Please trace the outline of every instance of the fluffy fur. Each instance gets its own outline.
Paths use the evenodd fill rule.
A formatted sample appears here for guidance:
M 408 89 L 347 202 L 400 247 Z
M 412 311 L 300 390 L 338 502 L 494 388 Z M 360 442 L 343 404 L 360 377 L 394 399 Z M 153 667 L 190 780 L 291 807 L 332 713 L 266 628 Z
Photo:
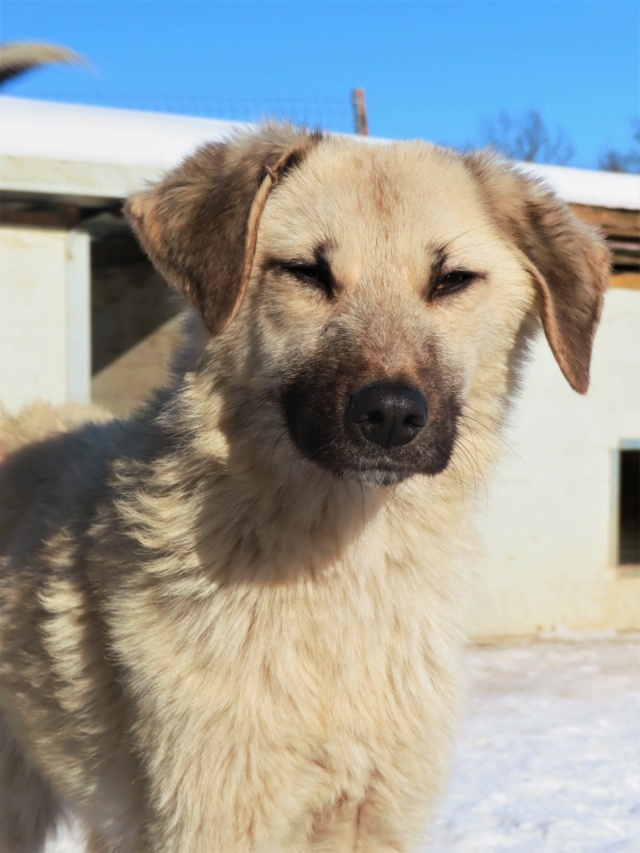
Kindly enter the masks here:
M 35 408 L 1 423 L 0 504 L 0 850 L 6 853 L 36 852 L 64 806 L 87 825 L 92 850 L 126 853 L 283 853 L 297 851 L 408 851 L 415 848 L 446 775 L 460 682 L 459 655 L 467 557 L 473 549 L 474 482 L 488 472 L 497 455 L 498 433 L 538 311 L 559 365 L 576 390 L 586 390 L 591 345 L 607 277 L 607 253 L 599 236 L 576 220 L 545 188 L 484 154 L 465 157 L 418 142 L 376 146 L 273 126 L 201 149 L 163 182 L 128 203 L 128 215 L 151 259 L 193 306 L 168 387 L 126 421 Z M 429 405 L 429 421 L 415 440 L 400 448 L 380 448 L 345 428 L 345 407 L 358 389 L 378 381 L 402 382 L 420 390 Z

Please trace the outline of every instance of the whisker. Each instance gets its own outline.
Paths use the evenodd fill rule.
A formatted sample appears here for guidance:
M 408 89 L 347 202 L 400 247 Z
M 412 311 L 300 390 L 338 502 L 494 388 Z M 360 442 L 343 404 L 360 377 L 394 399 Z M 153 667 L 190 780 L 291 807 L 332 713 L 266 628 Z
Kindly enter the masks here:
M 449 461 L 449 465 L 452 469 L 452 473 L 457 481 L 460 487 L 460 500 L 463 505 L 464 503 L 464 484 L 462 476 L 455 459 L 452 456 Z
M 505 450 L 526 467 L 530 470 L 534 470 L 502 436 L 497 428 L 488 425 L 478 418 L 470 415 L 464 415 L 466 419 L 475 423 L 482 429 L 483 429 L 497 441 Z M 482 415 L 477 410 L 465 403 L 465 409 L 479 416 Z
M 488 464 L 495 470 L 496 468 L 496 458 L 488 452 L 478 447 L 476 443 L 476 436 L 480 438 L 476 430 L 472 429 L 467 422 L 467 416 L 461 414 L 460 417 L 467 427 L 469 437 L 473 446 L 474 451 L 477 456 L 478 452 Z M 466 436 L 459 436 L 462 438 L 466 438 Z

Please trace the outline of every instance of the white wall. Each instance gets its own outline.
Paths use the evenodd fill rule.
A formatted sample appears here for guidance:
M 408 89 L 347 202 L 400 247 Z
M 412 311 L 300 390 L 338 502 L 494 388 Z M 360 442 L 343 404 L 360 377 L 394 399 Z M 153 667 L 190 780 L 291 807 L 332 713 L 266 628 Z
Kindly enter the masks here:
M 5 226 L 0 228 L 0 404 L 13 412 L 34 399 L 42 399 L 57 403 L 66 401 L 89 402 L 91 373 L 90 356 L 90 270 L 89 237 L 84 233 L 32 228 Z
M 552 629 L 560 625 L 575 630 L 640 629 L 640 568 L 615 566 L 615 485 L 612 474 L 612 455 L 623 439 L 640 439 L 640 291 L 618 289 L 609 291 L 594 349 L 591 386 L 585 398 L 574 393 L 565 382 L 542 335 L 538 341 L 526 375 L 525 390 L 512 416 L 513 425 L 504 436 L 509 447 L 488 488 L 488 509 L 479 513 L 479 524 L 485 536 L 486 554 L 481 563 L 482 593 L 475 612 L 477 635 L 510 635 Z

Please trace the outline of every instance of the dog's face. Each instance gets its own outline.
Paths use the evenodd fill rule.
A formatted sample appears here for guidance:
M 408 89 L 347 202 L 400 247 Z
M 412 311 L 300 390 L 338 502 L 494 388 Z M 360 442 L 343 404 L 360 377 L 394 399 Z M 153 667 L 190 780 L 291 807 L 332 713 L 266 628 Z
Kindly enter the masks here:
M 257 285 L 249 295 L 264 343 L 259 359 L 270 375 L 279 377 L 282 406 L 291 438 L 304 455 L 340 476 L 394 482 L 414 473 L 437 474 L 445 468 L 453 452 L 461 409 L 472 385 L 480 351 L 513 337 L 513 322 L 518 323 L 531 303 L 533 291 L 524 272 L 513 275 L 518 262 L 488 220 L 472 178 L 460 162 L 422 144 L 376 148 L 328 142 L 313 149 L 302 166 L 274 189 L 263 214 L 256 255 Z
M 607 255 L 599 238 L 536 184 L 486 157 L 462 157 L 419 142 L 382 146 L 304 135 L 288 129 L 267 128 L 262 134 L 203 150 L 155 189 L 130 203 L 129 215 L 156 266 L 197 306 L 212 337 L 220 334 L 226 358 L 234 362 L 231 381 L 266 400 L 286 426 L 285 435 L 303 456 L 338 476 L 387 485 L 417 473 L 435 475 L 448 467 L 464 413 L 485 411 L 488 396 L 505 395 L 521 329 L 537 303 L 550 344 L 568 380 L 577 390 L 586 391 L 591 344 L 607 276 Z

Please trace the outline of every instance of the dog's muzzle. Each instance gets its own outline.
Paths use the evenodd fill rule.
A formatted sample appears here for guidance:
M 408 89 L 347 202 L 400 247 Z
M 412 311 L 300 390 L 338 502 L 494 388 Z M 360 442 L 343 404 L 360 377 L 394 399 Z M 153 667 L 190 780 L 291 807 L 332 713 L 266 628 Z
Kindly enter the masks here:
M 341 478 L 382 485 L 396 483 L 416 474 L 436 475 L 447 467 L 455 442 L 458 405 L 455 393 L 439 382 L 436 369 L 425 371 L 424 388 L 401 377 L 381 377 L 357 382 L 356 371 L 349 362 L 338 365 L 340 370 L 329 370 L 323 360 L 319 369 L 301 373 L 286 384 L 279 395 L 290 437 L 302 455 Z

